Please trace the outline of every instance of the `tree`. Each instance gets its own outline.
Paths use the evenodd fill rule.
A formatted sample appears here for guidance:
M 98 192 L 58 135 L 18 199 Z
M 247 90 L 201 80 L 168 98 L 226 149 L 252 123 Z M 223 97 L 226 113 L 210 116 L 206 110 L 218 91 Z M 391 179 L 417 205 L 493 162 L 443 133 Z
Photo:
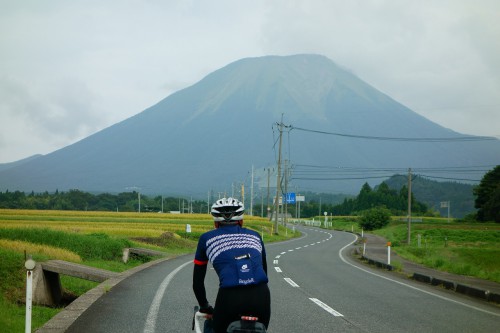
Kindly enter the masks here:
M 384 181 L 378 186 L 373 191 L 367 182 L 362 187 L 357 197 L 353 199 L 345 199 L 344 202 L 333 207 L 333 213 L 337 215 L 354 215 L 360 212 L 376 207 L 384 206 L 394 215 L 404 215 L 407 210 L 408 200 L 408 191 L 406 186 L 404 186 L 399 193 L 395 190 L 391 189 Z M 412 212 L 419 214 L 425 214 L 428 208 L 422 203 L 416 200 L 415 199 L 412 192 Z
M 363 229 L 368 230 L 372 230 L 379 229 L 385 226 L 389 223 L 391 216 L 391 212 L 387 208 L 383 206 L 379 206 L 362 212 L 359 218 L 359 224 Z
M 478 186 L 474 188 L 474 195 L 476 196 L 475 203 L 475 208 L 477 208 L 477 219 L 480 221 L 495 221 L 496 223 L 500 223 L 500 165 L 497 165 L 494 169 L 486 173 Z

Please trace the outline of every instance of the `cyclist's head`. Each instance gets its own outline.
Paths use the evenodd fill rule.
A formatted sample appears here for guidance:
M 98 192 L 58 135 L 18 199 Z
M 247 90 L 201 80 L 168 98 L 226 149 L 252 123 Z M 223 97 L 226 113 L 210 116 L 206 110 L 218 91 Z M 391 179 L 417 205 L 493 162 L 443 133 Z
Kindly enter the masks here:
M 220 225 L 233 225 L 238 224 L 241 226 L 243 223 L 243 219 L 244 207 L 243 203 L 236 199 L 232 198 L 223 198 L 216 201 L 212 206 L 211 213 L 214 219 L 214 224 L 217 229 Z

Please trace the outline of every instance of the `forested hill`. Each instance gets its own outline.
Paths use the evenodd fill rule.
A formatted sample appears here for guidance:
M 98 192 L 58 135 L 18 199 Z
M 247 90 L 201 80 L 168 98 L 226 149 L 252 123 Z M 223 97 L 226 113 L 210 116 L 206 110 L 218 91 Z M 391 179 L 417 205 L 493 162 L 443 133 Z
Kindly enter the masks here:
M 474 204 L 473 185 L 455 182 L 440 182 L 414 175 L 412 178 L 412 192 L 417 200 L 426 204 L 429 208 L 440 212 L 442 216 L 447 216 L 447 208 L 440 208 L 440 202 L 450 201 L 450 216 L 457 218 L 461 218 L 470 213 L 475 212 Z M 398 191 L 404 186 L 408 186 L 408 179 L 407 175 L 395 175 L 384 182 L 391 188 Z

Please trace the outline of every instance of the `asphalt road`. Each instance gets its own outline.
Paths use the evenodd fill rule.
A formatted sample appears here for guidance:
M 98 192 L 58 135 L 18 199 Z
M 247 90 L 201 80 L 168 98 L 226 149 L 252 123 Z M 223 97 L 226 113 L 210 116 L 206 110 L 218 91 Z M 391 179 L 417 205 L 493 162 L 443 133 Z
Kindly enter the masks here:
M 272 314 L 269 333 L 301 332 L 497 332 L 500 322 L 500 308 L 487 303 L 404 279 L 388 272 L 367 267 L 348 257 L 345 253 L 356 237 L 350 233 L 326 231 L 316 228 L 298 227 L 305 234 L 301 238 L 286 242 L 266 245 L 272 302 Z M 167 332 L 190 332 L 193 307 L 196 303 L 191 287 L 192 277 L 192 255 L 169 260 L 141 271 L 122 281 L 99 299 L 73 323 L 67 332 L 142 332 L 146 333 Z M 208 298 L 214 301 L 218 283 L 214 270 L 209 270 L 206 281 Z

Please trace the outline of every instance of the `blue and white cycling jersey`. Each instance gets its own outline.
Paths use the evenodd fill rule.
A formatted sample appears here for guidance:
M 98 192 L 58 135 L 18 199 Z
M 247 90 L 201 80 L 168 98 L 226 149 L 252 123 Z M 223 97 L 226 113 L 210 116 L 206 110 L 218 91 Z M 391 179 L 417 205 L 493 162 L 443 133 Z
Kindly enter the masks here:
M 200 237 L 194 261 L 195 265 L 205 265 L 210 261 L 219 277 L 219 286 L 223 288 L 264 283 L 268 283 L 268 279 L 263 267 L 263 262 L 262 258 L 266 255 L 264 245 L 260 236 L 257 232 L 235 225 L 223 226 L 205 233 Z

